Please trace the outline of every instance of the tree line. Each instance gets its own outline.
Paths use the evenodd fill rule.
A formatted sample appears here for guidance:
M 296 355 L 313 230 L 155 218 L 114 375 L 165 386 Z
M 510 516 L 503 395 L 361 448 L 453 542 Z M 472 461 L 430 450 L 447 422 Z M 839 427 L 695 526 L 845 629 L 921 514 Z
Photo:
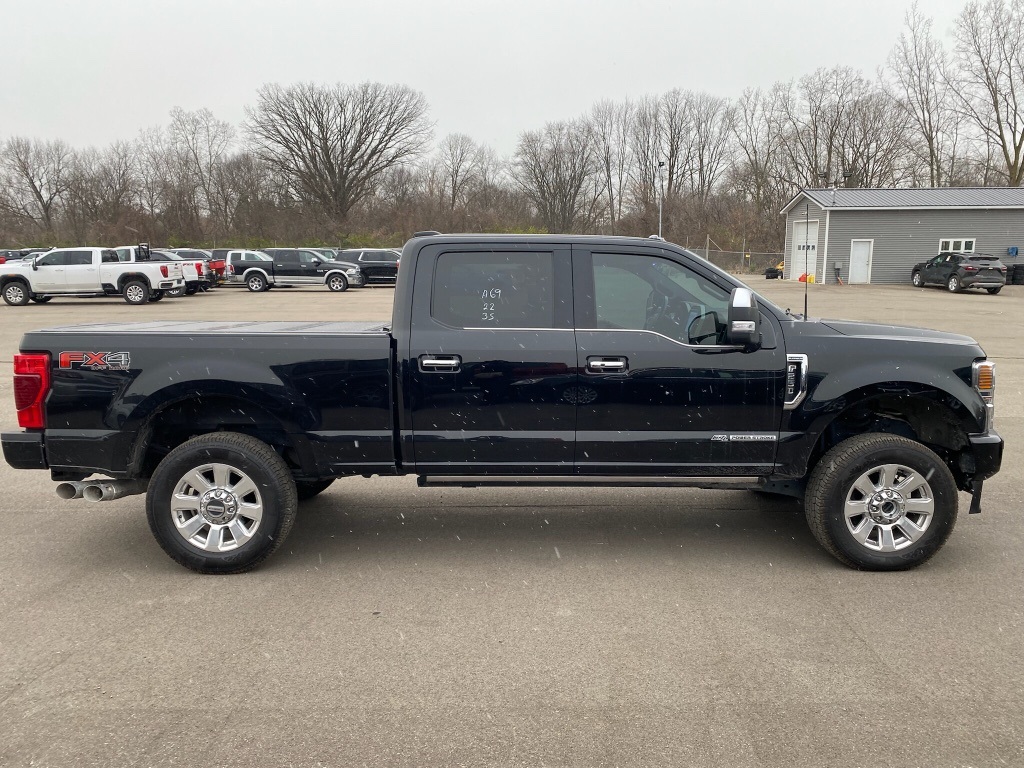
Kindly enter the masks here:
M 723 249 L 780 250 L 785 236 L 780 210 L 800 187 L 1019 186 L 1024 182 L 1024 0 L 969 1 L 955 22 L 950 43 L 943 43 L 916 4 L 907 13 L 904 30 L 875 77 L 837 65 L 764 89 L 749 89 L 733 99 L 681 88 L 628 101 L 602 101 L 578 117 L 523 131 L 509 158 L 459 132 L 435 140 L 424 95 L 401 84 L 268 84 L 259 89 L 241 127 L 219 119 L 209 110 L 171 110 L 169 122 L 103 148 L 74 148 L 65 142 L 14 136 L 0 141 L 0 246 L 47 244 L 116 244 L 144 240 L 159 244 L 264 246 L 274 244 L 395 245 L 417 230 L 605 233 L 646 236 L 658 231 L 660 202 L 666 239 L 701 246 L 708 236 Z

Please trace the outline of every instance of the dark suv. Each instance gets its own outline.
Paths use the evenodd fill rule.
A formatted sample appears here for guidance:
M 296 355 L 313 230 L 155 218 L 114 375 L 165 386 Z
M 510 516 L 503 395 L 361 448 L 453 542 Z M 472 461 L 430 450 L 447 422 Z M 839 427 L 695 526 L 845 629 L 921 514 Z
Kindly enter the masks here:
M 338 258 L 344 260 L 357 263 L 366 277 L 367 283 L 394 284 L 397 280 L 400 255 L 400 251 L 394 249 L 380 248 L 364 248 L 360 249 L 347 249 L 340 252 Z
M 942 285 L 952 292 L 959 292 L 966 288 L 983 288 L 991 294 L 998 294 L 1006 282 L 1007 267 L 995 256 L 982 254 L 943 252 L 929 260 L 915 265 L 912 274 L 913 286 L 920 287 L 932 284 Z

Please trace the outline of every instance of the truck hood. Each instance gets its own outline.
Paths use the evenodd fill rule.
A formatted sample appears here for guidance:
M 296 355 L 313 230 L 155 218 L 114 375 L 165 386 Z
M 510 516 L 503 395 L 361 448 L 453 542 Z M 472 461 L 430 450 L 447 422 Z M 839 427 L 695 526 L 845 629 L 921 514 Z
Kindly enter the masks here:
M 977 345 L 976 340 L 969 336 L 928 329 L 887 324 L 877 324 L 854 321 L 825 319 L 820 321 L 825 326 L 845 336 L 867 339 L 877 339 L 891 341 L 931 341 L 969 345 Z

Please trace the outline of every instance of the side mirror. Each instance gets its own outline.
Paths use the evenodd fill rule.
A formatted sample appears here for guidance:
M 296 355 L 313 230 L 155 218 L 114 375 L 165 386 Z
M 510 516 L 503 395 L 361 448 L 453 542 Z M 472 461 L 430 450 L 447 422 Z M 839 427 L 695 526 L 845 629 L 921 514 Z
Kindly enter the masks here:
M 31 260 L 32 268 L 34 271 L 38 271 L 39 268 L 38 263 L 38 258 L 32 258 Z
M 311 263 L 315 266 L 319 266 L 321 263 L 321 261 L 317 259 L 313 259 Z
M 731 344 L 753 347 L 761 344 L 760 319 L 760 311 L 751 289 L 738 287 L 732 290 L 729 306 L 727 340 Z

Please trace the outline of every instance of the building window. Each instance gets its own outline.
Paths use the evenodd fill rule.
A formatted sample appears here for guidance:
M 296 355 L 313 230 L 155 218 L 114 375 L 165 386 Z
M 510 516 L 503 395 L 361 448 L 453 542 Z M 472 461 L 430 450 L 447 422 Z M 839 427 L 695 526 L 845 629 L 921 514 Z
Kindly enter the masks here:
M 976 240 L 973 238 L 951 238 L 940 240 L 939 248 L 939 252 L 972 253 L 975 251 Z

